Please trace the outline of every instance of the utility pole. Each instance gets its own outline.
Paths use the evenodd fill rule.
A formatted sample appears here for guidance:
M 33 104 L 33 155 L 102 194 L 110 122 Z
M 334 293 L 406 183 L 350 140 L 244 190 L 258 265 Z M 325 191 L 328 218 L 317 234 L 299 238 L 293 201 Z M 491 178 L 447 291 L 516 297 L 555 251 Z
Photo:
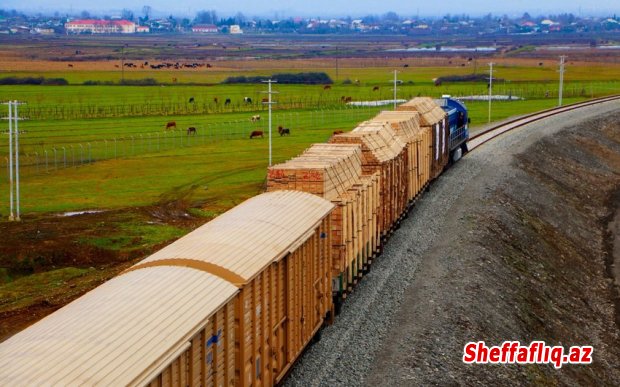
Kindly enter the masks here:
M 488 111 L 488 121 L 490 124 L 491 120 L 491 108 L 492 94 L 493 74 L 493 67 L 494 63 L 490 62 L 492 63 L 489 63 L 490 68 L 489 87 L 489 92 Z
M 19 103 L 17 101 L 13 101 L 14 115 L 15 143 L 15 165 L 16 187 L 16 213 L 15 220 L 20 221 L 20 191 L 19 168 L 19 132 L 18 123 L 19 119 L 18 114 L 18 107 Z
M 398 81 L 397 76 L 398 70 L 394 70 L 393 73 L 394 73 L 393 86 L 393 104 L 394 110 L 396 110 L 397 100 L 397 87 Z
M 121 48 L 121 74 L 122 76 L 121 83 L 124 84 L 124 44 Z
M 274 80 L 270 79 L 262 82 L 268 84 L 268 92 L 261 92 L 268 94 L 268 114 L 269 136 L 269 166 L 273 165 L 272 164 L 272 105 L 276 102 L 272 102 L 272 94 L 277 94 L 278 92 L 272 91 L 272 83 L 277 83 L 277 81 L 272 81 Z
M 10 204 L 9 221 L 20 220 L 20 198 L 19 175 L 19 129 L 18 122 L 20 119 L 18 115 L 18 107 L 21 103 L 17 101 L 8 101 L 7 103 L 9 110 L 9 114 L 8 118 L 9 124 L 9 179 L 10 193 L 9 198 Z
M 10 206 L 9 221 L 14 221 L 14 201 L 13 194 L 14 190 L 13 175 L 13 135 L 12 124 L 13 120 L 12 115 L 12 101 L 8 101 L 9 117 L 8 115 L 9 125 L 9 164 L 10 198 L 9 197 L 10 202 Z
M 564 68 L 566 56 L 562 55 L 561 57 L 560 55 L 560 67 L 559 71 L 560 75 L 559 83 L 558 106 L 562 106 L 563 90 L 563 85 L 565 68 Z

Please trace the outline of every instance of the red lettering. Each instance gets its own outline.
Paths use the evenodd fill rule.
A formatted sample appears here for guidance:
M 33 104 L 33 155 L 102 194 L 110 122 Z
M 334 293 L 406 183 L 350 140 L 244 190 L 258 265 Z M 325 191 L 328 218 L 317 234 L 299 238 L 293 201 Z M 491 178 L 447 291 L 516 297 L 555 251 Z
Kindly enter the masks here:
M 476 350 L 475 352 L 476 343 L 472 342 L 469 342 L 464 348 L 463 362 L 469 364 L 470 364 L 475 361 L 474 360 L 476 356 Z

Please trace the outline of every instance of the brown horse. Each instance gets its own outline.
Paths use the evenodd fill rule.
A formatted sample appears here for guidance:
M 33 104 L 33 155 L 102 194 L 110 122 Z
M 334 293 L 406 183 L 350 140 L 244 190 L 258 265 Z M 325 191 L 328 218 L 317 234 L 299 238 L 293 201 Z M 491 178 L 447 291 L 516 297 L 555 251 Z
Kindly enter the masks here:
M 259 137 L 264 138 L 263 135 L 263 131 L 261 131 L 255 130 L 257 131 L 252 131 L 250 135 L 250 139 L 251 139 L 255 137 Z
M 373 86 L 373 91 L 378 91 L 379 90 L 379 86 L 375 86 L 374 88 Z
M 290 137 L 290 129 L 288 128 L 284 128 L 281 126 L 278 127 L 278 131 L 280 135 L 280 136 L 289 135 Z
M 344 131 L 342 130 L 337 130 L 333 132 L 333 135 L 336 135 L 344 133 Z
M 175 121 L 171 121 L 166 124 L 166 130 L 167 130 L 174 127 L 176 130 L 177 126 L 177 125 Z
M 330 90 L 331 88 L 331 86 L 329 85 L 325 85 L 324 87 L 323 85 L 323 90 Z
M 197 133 L 197 132 L 195 127 L 188 127 L 187 131 L 187 135 L 193 134 L 194 135 L 198 134 Z

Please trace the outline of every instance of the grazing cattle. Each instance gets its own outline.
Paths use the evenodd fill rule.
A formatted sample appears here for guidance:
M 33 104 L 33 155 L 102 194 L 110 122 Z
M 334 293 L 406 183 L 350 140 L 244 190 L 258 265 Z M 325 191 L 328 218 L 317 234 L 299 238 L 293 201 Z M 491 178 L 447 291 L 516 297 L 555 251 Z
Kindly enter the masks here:
M 405 68 L 409 67 L 409 64 L 404 64 L 403 67 L 405 67 Z
M 253 139 L 255 137 L 259 137 L 264 138 L 263 133 L 263 131 L 252 131 L 250 135 L 250 139 Z
M 208 68 L 212 68 L 212 65 L 208 63 L 207 63 L 206 67 Z
M 73 68 L 73 65 L 72 64 L 68 64 L 68 67 Z
M 253 116 L 252 116 L 250 120 L 252 121 L 250 122 L 256 122 L 260 121 L 261 118 L 260 115 L 255 115 Z
M 434 85 L 437 86 L 441 86 L 442 84 L 442 80 L 440 78 L 436 78 L 435 80 L 434 78 Z
M 177 83 L 177 79 L 175 76 L 173 79 L 172 77 L 172 82 L 175 83 Z
M 290 129 L 288 128 L 284 128 L 281 126 L 278 127 L 278 131 L 280 135 L 280 136 L 289 135 L 290 137 Z
M 249 97 L 244 97 L 244 102 L 247 103 L 252 103 L 252 99 Z
M 149 63 L 150 62 L 146 61 L 145 60 L 144 65 L 149 65 Z
M 194 97 L 190 97 L 189 99 L 189 103 L 194 103 Z
M 195 127 L 188 127 L 187 131 L 187 135 L 193 134 L 194 135 L 198 134 L 197 133 L 197 132 Z
M 378 91 L 379 90 L 379 86 L 375 86 L 374 88 L 373 86 L 373 91 Z
M 218 98 L 216 97 L 214 97 L 213 100 L 215 104 L 218 104 Z
M 115 65 L 114 64 L 115 68 L 119 68 L 119 65 Z
M 231 102 L 230 98 L 227 98 L 225 101 L 225 105 L 229 105 Z
M 171 121 L 166 124 L 166 130 L 167 130 L 174 127 L 176 130 L 177 126 L 177 125 L 175 121 Z
M 269 102 L 268 98 L 262 98 L 262 101 L 260 102 L 264 103 L 268 103 Z
M 336 135 L 344 133 L 344 131 L 342 130 L 337 130 L 333 132 L 333 135 Z
M 323 85 L 323 90 L 330 90 L 331 88 L 331 86 L 329 85 L 325 85 L 324 87 Z
M 346 97 L 345 97 L 344 101 L 345 103 L 352 102 L 352 97 L 348 96 Z

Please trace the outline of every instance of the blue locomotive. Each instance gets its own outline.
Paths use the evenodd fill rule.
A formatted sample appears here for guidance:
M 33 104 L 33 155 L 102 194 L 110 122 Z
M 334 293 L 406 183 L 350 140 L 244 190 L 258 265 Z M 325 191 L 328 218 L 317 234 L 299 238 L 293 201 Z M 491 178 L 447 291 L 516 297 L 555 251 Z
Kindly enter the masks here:
M 468 125 L 470 122 L 467 109 L 462 102 L 448 95 L 443 95 L 441 99 L 436 100 L 436 103 L 447 113 L 448 117 L 449 135 L 450 163 L 454 162 L 460 159 L 464 153 L 468 151 L 466 143 L 469 138 L 469 134 Z

